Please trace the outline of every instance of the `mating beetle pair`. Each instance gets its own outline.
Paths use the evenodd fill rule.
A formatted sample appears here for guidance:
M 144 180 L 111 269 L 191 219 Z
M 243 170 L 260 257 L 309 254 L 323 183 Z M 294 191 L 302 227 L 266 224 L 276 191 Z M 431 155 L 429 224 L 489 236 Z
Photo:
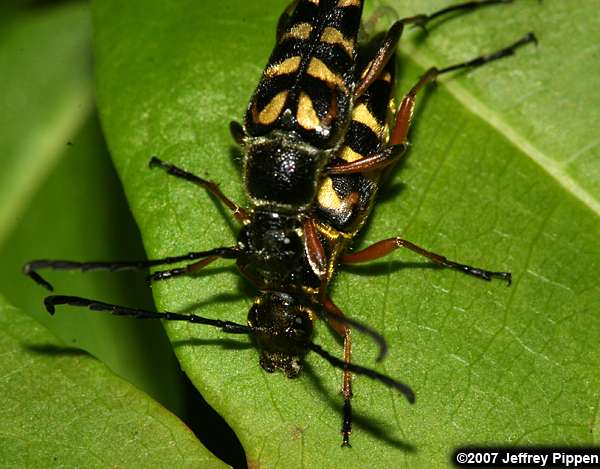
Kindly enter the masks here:
M 420 15 L 396 21 L 371 54 L 357 43 L 363 7 L 363 0 L 295 0 L 282 14 L 277 29 L 276 45 L 248 107 L 243 126 L 233 122 L 230 127 L 235 141 L 243 147 L 243 186 L 252 208 L 244 209 L 226 197 L 215 184 L 154 157 L 150 165 L 203 187 L 220 200 L 241 225 L 237 244 L 168 258 L 136 262 L 108 262 L 32 261 L 24 267 L 25 273 L 47 288 L 51 286 L 37 273 L 37 269 L 136 269 L 189 261 L 184 267 L 151 273 L 151 280 L 156 281 L 196 272 L 219 258 L 235 259 L 240 271 L 260 292 L 244 324 L 170 312 L 158 313 L 71 296 L 48 296 L 44 302 L 51 313 L 58 304 L 67 304 L 134 317 L 187 321 L 221 328 L 225 332 L 252 335 L 261 350 L 260 364 L 266 371 L 282 371 L 291 378 L 298 375 L 303 357 L 310 349 L 344 371 L 342 390 L 344 397 L 343 444 L 348 446 L 351 429 L 351 373 L 364 374 L 402 392 L 411 403 L 415 398 L 411 389 L 397 380 L 351 362 L 351 328 L 369 334 L 381 346 L 380 359 L 385 353 L 385 341 L 375 330 L 345 317 L 327 294 L 338 263 L 368 262 L 403 246 L 442 265 L 488 280 L 495 276 L 510 282 L 509 272 L 493 272 L 457 263 L 394 236 L 352 254 L 347 249 L 367 218 L 382 180 L 405 150 L 417 92 L 441 74 L 463 68 L 475 67 L 512 54 L 518 47 L 536 40 L 531 33 L 498 52 L 445 68 L 428 70 L 401 102 L 397 110 L 393 107 L 394 51 L 406 25 L 425 26 L 429 21 L 451 12 L 477 8 L 507 0 L 481 0 L 454 5 L 430 15 Z M 344 340 L 343 360 L 336 358 L 311 341 L 314 320 L 324 318 Z

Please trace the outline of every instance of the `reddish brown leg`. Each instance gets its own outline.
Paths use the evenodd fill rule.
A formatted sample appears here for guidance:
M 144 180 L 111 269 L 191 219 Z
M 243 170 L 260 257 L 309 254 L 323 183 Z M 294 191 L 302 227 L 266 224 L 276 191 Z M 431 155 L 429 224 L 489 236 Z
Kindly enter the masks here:
M 167 270 L 159 271 L 153 273 L 147 277 L 147 281 L 158 281 L 178 276 L 194 273 L 200 270 L 214 261 L 220 257 L 218 256 L 212 256 L 207 258 L 191 264 L 185 265 L 184 267 L 171 269 Z
M 343 348 L 344 346 L 343 358 L 344 364 L 351 364 L 352 350 L 351 332 L 348 326 L 344 323 L 336 321 L 335 317 L 344 317 L 343 312 L 333 303 L 331 299 L 327 297 L 323 302 L 323 306 L 330 315 L 327 320 L 329 325 L 343 338 Z M 343 416 L 343 420 L 341 432 L 343 437 L 342 446 L 350 446 L 350 436 L 352 429 L 352 408 L 351 403 L 352 395 L 352 373 L 346 368 L 343 373 L 342 392 L 344 399 Z
M 327 260 L 325 251 L 319 238 L 312 218 L 306 218 L 304 221 L 303 227 L 305 239 L 305 251 L 310 265 L 314 272 L 320 280 L 320 295 L 322 298 L 326 291 L 327 275 Z
M 434 80 L 442 72 L 437 69 L 432 68 L 423 75 L 416 84 L 403 99 L 396 114 L 395 124 L 390 134 L 389 146 L 385 148 L 379 153 L 353 162 L 337 164 L 326 168 L 326 173 L 332 175 L 358 173 L 371 170 L 380 169 L 395 163 L 403 154 L 407 146 L 407 135 L 412 119 L 415 104 L 416 94 L 428 83 Z
M 230 210 L 238 222 L 245 224 L 249 222 L 249 217 L 245 209 L 241 207 L 224 195 L 218 186 L 215 182 L 206 180 L 197 176 L 169 163 L 166 163 L 156 157 L 153 156 L 149 164 L 151 168 L 154 167 L 159 167 L 164 170 L 169 174 L 196 184 L 210 192 L 222 203 Z
M 421 14 L 401 19 L 395 22 L 387 32 L 382 44 L 362 76 L 354 91 L 354 100 L 362 95 L 377 78 L 381 73 L 392 55 L 394 54 L 405 25 L 413 24 L 423 28 L 431 21 L 439 17 L 453 12 L 474 10 L 478 8 L 500 3 L 511 3 L 513 0 L 472 0 L 441 9 L 431 14 Z
M 358 173 L 384 168 L 396 162 L 403 154 L 406 148 L 405 144 L 400 144 L 398 145 L 392 145 L 385 148 L 380 153 L 363 158 L 352 162 L 338 164 L 326 168 L 326 173 L 329 175 L 334 175 Z
M 397 45 L 404 29 L 404 20 L 399 20 L 393 24 L 386 34 L 382 44 L 365 70 L 355 88 L 354 93 L 354 100 L 358 99 L 380 75 L 396 50 Z
M 507 281 L 509 286 L 512 280 L 511 273 L 507 272 L 498 272 L 490 271 L 452 261 L 441 255 L 426 250 L 406 240 L 397 237 L 380 241 L 362 250 L 349 254 L 344 255 L 340 259 L 342 263 L 357 263 L 368 262 L 382 257 L 390 253 L 399 248 L 403 247 L 429 259 L 433 262 L 444 267 L 450 268 L 461 271 L 467 274 L 489 281 L 494 277 L 497 277 Z
M 536 39 L 533 33 L 529 33 L 507 47 L 490 54 L 478 57 L 468 61 L 456 64 L 440 69 L 433 67 L 426 72 L 406 95 L 403 99 L 396 115 L 395 124 L 390 135 L 389 146 L 383 149 L 380 153 L 352 162 L 335 165 L 327 168 L 326 172 L 331 175 L 356 173 L 383 168 L 392 164 L 400 158 L 407 146 L 407 136 L 411 124 L 416 101 L 416 95 L 429 83 L 434 81 L 439 75 L 461 69 L 478 67 L 489 62 L 512 55 L 517 48 L 529 43 L 535 43 Z M 390 60 L 387 55 L 380 60 Z M 378 70 L 373 79 L 377 78 Z
M 529 33 L 524 36 L 509 46 L 487 55 L 483 55 L 467 61 L 439 69 L 435 67 L 429 69 L 403 99 L 396 115 L 396 122 L 391 134 L 389 145 L 405 145 L 407 141 L 407 135 L 412 119 L 415 103 L 415 99 L 418 92 L 427 84 L 434 81 L 439 75 L 457 70 L 471 68 L 475 68 L 496 60 L 513 55 L 516 49 L 529 43 L 537 43 L 537 39 L 533 33 Z

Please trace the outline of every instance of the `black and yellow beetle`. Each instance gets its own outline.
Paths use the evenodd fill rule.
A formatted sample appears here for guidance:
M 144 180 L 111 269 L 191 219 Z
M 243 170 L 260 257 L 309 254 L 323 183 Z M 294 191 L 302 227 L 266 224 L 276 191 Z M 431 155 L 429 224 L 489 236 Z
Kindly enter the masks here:
M 219 258 L 235 259 L 240 272 L 260 291 L 249 313 L 247 325 L 186 314 L 146 311 L 73 296 L 53 295 L 45 299 L 46 308 L 53 314 L 56 305 L 66 304 L 141 318 L 187 321 L 221 328 L 224 332 L 252 335 L 261 351 L 260 365 L 269 372 L 282 371 L 289 377 L 298 376 L 304 355 L 311 350 L 344 371 L 343 386 L 344 401 L 343 445 L 348 445 L 351 428 L 351 373 L 363 374 L 399 391 L 413 403 L 415 394 L 403 383 L 370 369 L 351 363 L 350 327 L 368 334 L 381 345 L 380 359 L 385 353 L 385 341 L 377 332 L 344 316 L 326 293 L 339 262 L 365 262 L 382 256 L 399 247 L 406 247 L 437 263 L 488 280 L 495 276 L 510 281 L 510 273 L 488 271 L 450 261 L 399 238 L 390 238 L 356 253 L 346 251 L 368 216 L 382 177 L 404 152 L 417 92 L 441 73 L 480 65 L 512 54 L 520 46 L 536 40 L 531 32 L 505 49 L 442 69 L 431 68 L 404 98 L 390 127 L 387 120 L 393 105 L 394 51 L 406 24 L 424 26 L 433 19 L 450 12 L 472 9 L 508 0 L 483 0 L 461 3 L 428 15 L 418 15 L 395 22 L 373 53 L 363 52 L 357 43 L 364 0 L 294 0 L 284 12 L 277 26 L 276 45 L 246 111 L 244 124 L 229 124 L 234 140 L 243 147 L 243 188 L 252 207 L 244 208 L 227 198 L 216 184 L 154 157 L 149 164 L 200 186 L 212 193 L 229 209 L 241 226 L 237 245 L 154 260 L 127 262 L 83 262 L 38 260 L 27 263 L 23 272 L 51 291 L 51 285 L 38 274 L 37 269 L 114 270 L 138 269 L 192 260 L 187 266 L 152 273 L 149 279 L 156 281 L 196 272 Z M 311 341 L 314 322 L 321 316 L 344 338 L 344 360 L 336 358 Z

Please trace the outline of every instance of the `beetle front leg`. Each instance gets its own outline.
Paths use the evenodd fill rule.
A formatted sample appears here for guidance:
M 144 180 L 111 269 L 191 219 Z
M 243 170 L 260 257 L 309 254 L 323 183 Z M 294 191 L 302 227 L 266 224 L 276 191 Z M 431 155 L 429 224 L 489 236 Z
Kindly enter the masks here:
M 218 184 L 213 181 L 206 180 L 180 168 L 172 164 L 164 162 L 157 157 L 152 157 L 149 164 L 150 168 L 158 167 L 164 170 L 170 175 L 186 180 L 202 187 L 213 195 L 230 210 L 238 222 L 245 224 L 249 222 L 249 216 L 244 208 L 241 207 L 224 195 L 218 186 Z
M 328 275 L 328 262 L 323 245 L 319 239 L 313 219 L 308 217 L 304 220 L 303 227 L 305 242 L 305 252 L 309 263 L 314 273 L 318 278 L 320 282 L 320 298 L 324 297 L 327 287 Z

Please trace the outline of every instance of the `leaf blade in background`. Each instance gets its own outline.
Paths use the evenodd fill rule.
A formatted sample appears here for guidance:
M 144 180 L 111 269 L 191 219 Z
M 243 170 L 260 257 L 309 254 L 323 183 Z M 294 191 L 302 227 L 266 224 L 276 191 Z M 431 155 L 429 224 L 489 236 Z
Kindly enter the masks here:
M 93 109 L 93 87 L 90 54 L 91 26 L 89 20 L 89 10 L 84 3 L 72 3 L 51 8 L 21 12 L 5 25 L 0 48 L 0 67 L 3 71 L 2 78 L 3 88 L 0 117 L 0 151 L 2 155 L 3 169 L 0 179 L 0 199 L 12 202 L 0 205 L 0 243 L 18 222 L 18 217 L 60 156 L 69 139 L 82 125 Z
M 0 248 L 0 285 L 5 296 L 22 310 L 30 311 L 33 316 L 71 346 L 82 348 L 102 360 L 114 371 L 132 382 L 174 411 L 183 412 L 182 386 L 177 363 L 160 324 L 150 321 L 141 322 L 131 318 L 125 319 L 78 310 L 50 317 L 43 305 L 43 298 L 50 293 L 22 274 L 21 270 L 24 263 L 34 259 L 96 260 L 101 259 L 141 259 L 145 258 L 137 228 L 132 220 L 104 143 L 97 120 L 93 118 L 88 121 L 78 135 L 71 136 L 72 146 L 66 147 L 57 164 L 32 199 L 29 207 L 20 216 L 21 221 Z M 143 274 L 111 273 L 51 272 L 46 270 L 40 273 L 54 284 L 55 293 L 78 295 L 140 307 L 154 308 Z
M 145 258 L 137 228 L 134 224 L 106 149 L 92 105 L 91 13 L 84 2 L 64 4 L 60 3 L 36 7 L 12 5 L 2 20 L 4 26 L 0 32 L 0 62 L 5 63 L 0 80 L 2 95 L 0 138 L 3 168 L 0 178 L 2 201 L 0 224 L 0 282 L 2 292 L 22 310 L 29 311 L 66 343 L 83 349 L 103 360 L 116 372 L 144 390 L 179 415 L 185 415 L 186 398 L 179 369 L 162 327 L 158 323 L 121 320 L 107 315 L 79 314 L 50 317 L 44 309 L 42 299 L 49 293 L 21 274 L 22 264 L 35 258 L 51 258 L 83 260 Z M 58 292 L 83 295 L 151 308 L 152 302 L 142 274 L 137 276 L 107 274 L 45 273 L 56 286 Z
M 596 240 L 600 231 L 598 215 L 534 161 L 529 153 L 461 100 L 450 85 L 454 80 L 496 112 L 499 101 L 508 110 L 505 122 L 554 159 L 551 123 L 558 110 L 551 100 L 536 104 L 535 125 L 527 119 L 527 96 L 539 86 L 530 76 L 552 77 L 554 63 L 571 47 L 565 27 L 555 49 L 530 47 L 511 58 L 465 75 L 445 78 L 443 85 L 421 97 L 409 155 L 379 202 L 358 246 L 400 234 L 414 242 L 458 260 L 500 270 L 512 270 L 516 280 L 509 290 L 501 282 L 485 283 L 451 272 L 429 268 L 414 256 L 402 252 L 369 266 L 343 270 L 334 284 L 333 297 L 346 313 L 384 332 L 392 347 L 389 359 L 377 369 L 410 383 L 418 394 L 414 408 L 378 384 L 356 377 L 354 451 L 340 451 L 340 374 L 312 355 L 304 377 L 293 382 L 259 369 L 257 352 L 241 339 L 231 351 L 232 340 L 215 331 L 181 323 L 167 327 L 183 369 L 238 434 L 251 463 L 262 466 L 357 467 L 372 465 L 374 453 L 379 467 L 444 467 L 455 446 L 480 443 L 525 444 L 594 444 L 598 428 L 590 425 L 598 399 L 600 355 L 594 343 L 600 329 L 593 276 L 600 262 Z M 276 21 L 286 2 L 273 0 L 261 2 L 177 2 L 166 7 L 160 2 L 144 2 L 143 15 L 134 1 L 124 7 L 111 1 L 94 5 L 100 112 L 109 147 L 150 256 L 157 257 L 231 244 L 235 236 L 212 201 L 203 191 L 145 167 L 152 154 L 219 182 L 224 193 L 243 203 L 239 172 L 231 156 L 237 154 L 227 133 L 227 121 L 241 117 L 273 44 Z M 536 17 L 535 31 L 542 39 L 567 21 L 567 11 L 556 2 L 521 2 L 454 18 L 434 30 L 426 41 L 450 40 L 439 60 L 455 60 L 502 46 L 531 29 L 530 18 Z M 198 277 L 157 284 L 153 290 L 159 307 L 242 322 L 254 294 L 225 262 Z M 425 66 L 437 64 L 438 56 L 424 55 L 402 63 L 402 90 L 414 82 Z M 370 365 L 375 354 L 372 344 L 356 333 L 354 359 Z M 340 346 L 322 323 L 315 340 L 334 352 Z M 477 42 L 477 50 L 453 39 L 460 31 Z M 488 40 L 487 28 L 502 27 L 510 34 Z M 564 90 L 563 80 L 545 82 L 554 96 Z M 571 99 L 583 99 L 589 88 L 571 86 Z M 591 174 L 580 186 L 591 194 L 596 184 Z M 574 113 L 571 118 L 586 127 L 586 115 Z M 577 33 L 591 32 L 594 24 L 583 22 Z M 494 77 L 494 97 L 488 104 L 485 91 L 490 88 Z M 578 6 L 593 16 L 593 1 Z M 591 135 L 584 128 L 576 137 L 586 140 Z M 584 148 L 593 142 L 579 141 L 573 148 Z M 451 45 L 457 56 L 446 55 Z
M 223 463 L 209 453 L 182 422 L 133 386 L 113 374 L 99 362 L 81 351 L 64 346 L 35 321 L 0 298 L 0 341 L 4 359 L 0 361 L 0 386 L 4 401 L 0 414 L 3 421 L 12 423 L 0 430 L 0 458 L 5 465 L 12 467 L 147 467 L 150 460 L 153 467 L 224 467 Z M 148 436 L 152 436 L 152 444 L 148 444 Z

